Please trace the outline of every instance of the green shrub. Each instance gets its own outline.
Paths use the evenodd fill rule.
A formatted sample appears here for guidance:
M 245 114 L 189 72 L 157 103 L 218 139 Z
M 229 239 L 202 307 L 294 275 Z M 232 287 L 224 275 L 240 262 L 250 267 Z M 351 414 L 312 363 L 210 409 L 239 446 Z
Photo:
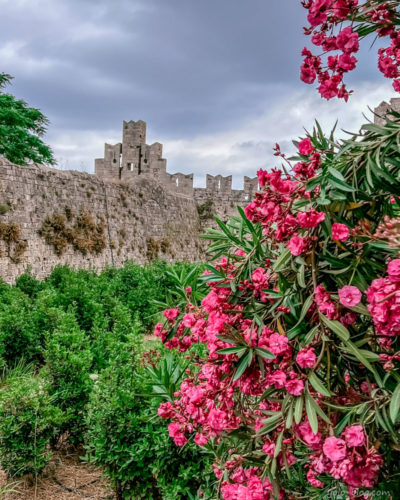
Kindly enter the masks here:
M 68 431 L 73 441 L 81 441 L 85 416 L 85 409 L 93 383 L 90 377 L 90 371 L 92 363 L 92 357 L 89 340 L 80 329 L 72 312 L 65 313 L 60 312 L 57 326 L 47 339 L 44 355 L 45 365 L 42 372 L 48 381 L 50 394 L 54 397 L 54 403 L 64 412 L 65 418 L 61 431 Z
M 143 328 L 137 315 L 132 319 L 131 313 L 127 307 L 118 302 L 110 313 L 110 317 L 99 316 L 95 321 L 91 334 L 91 349 L 93 356 L 93 360 L 92 371 L 97 373 L 108 366 L 111 359 L 115 356 L 115 352 L 121 349 L 129 349 L 131 345 L 135 344 L 134 337 L 138 338 L 141 333 L 143 333 Z
M 43 333 L 37 330 L 35 323 L 35 319 L 32 313 L 31 300 L 22 292 L 16 288 L 10 289 L 2 295 L 0 306 L 0 364 L 11 366 L 17 362 L 22 358 L 29 362 L 38 360 L 41 355 L 41 349 L 43 341 Z
M 207 494 L 211 489 L 211 459 L 190 443 L 182 449 L 175 446 L 169 437 L 165 423 L 156 417 L 156 407 L 143 398 L 144 387 L 143 378 L 138 372 L 134 361 L 126 360 L 126 354 L 122 354 L 106 369 L 102 372 L 91 396 L 88 415 L 88 430 L 86 438 L 88 452 L 87 457 L 91 462 L 104 469 L 105 474 L 114 486 L 118 500 L 123 499 L 159 499 L 172 500 L 189 498 L 191 493 L 196 494 L 199 490 L 203 490 L 203 498 L 210 498 Z
M 15 286 L 28 296 L 32 298 L 36 297 L 37 293 L 42 289 L 42 283 L 29 273 L 31 272 L 26 272 L 18 277 L 16 280 Z
M 54 405 L 51 397 L 47 391 L 46 385 L 43 379 L 27 374 L 20 374 L 16 376 L 12 375 L 1 381 L 0 400 L 0 461 L 2 469 L 10 476 L 17 477 L 27 474 L 38 475 L 49 462 L 51 455 L 49 448 L 50 441 L 58 432 L 63 419 L 61 410 Z

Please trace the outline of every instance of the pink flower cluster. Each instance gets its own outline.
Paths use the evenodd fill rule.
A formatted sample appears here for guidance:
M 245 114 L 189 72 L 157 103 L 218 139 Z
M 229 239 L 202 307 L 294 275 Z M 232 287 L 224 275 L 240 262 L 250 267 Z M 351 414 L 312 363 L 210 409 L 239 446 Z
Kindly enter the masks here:
M 368 448 L 363 427 L 359 425 L 353 425 L 345 429 L 342 433 L 340 438 L 332 436 L 326 438 L 322 440 L 321 436 L 314 435 L 310 428 L 306 434 L 303 430 L 303 438 L 307 443 L 307 440 L 312 442 L 313 449 L 318 451 L 311 455 L 311 459 L 308 465 L 309 469 L 307 475 L 308 481 L 315 487 L 323 487 L 325 484 L 316 477 L 321 474 L 327 474 L 336 479 L 341 479 L 344 483 L 353 488 L 362 487 L 371 487 L 376 484 L 378 472 L 383 462 L 382 458 L 374 447 Z
M 400 335 L 400 259 L 395 259 L 389 263 L 387 270 L 388 275 L 374 280 L 367 291 L 368 308 L 372 316 L 376 331 L 380 336 L 379 340 L 382 345 L 388 348 L 391 348 L 392 338 Z
M 272 486 L 268 479 L 261 480 L 261 471 L 259 468 L 255 467 L 245 470 L 240 466 L 229 476 L 232 482 L 224 481 L 221 488 L 222 496 L 224 500 L 237 500 L 241 499 L 252 500 L 268 500 L 273 498 L 272 494 Z
M 325 213 L 312 208 L 306 211 L 294 212 L 292 208 L 294 200 L 309 199 L 310 193 L 306 192 L 301 181 L 289 178 L 282 178 L 282 171 L 276 170 L 269 172 L 260 169 L 257 173 L 259 180 L 260 186 L 264 188 L 262 192 L 257 192 L 256 197 L 245 209 L 246 215 L 250 221 L 262 223 L 265 234 L 271 239 L 275 239 L 276 243 L 285 242 L 293 256 L 298 256 L 304 253 L 309 248 L 312 241 L 312 230 L 318 226 L 325 218 Z M 299 150 L 309 154 L 313 149 L 310 139 L 308 138 L 299 143 Z M 313 160 L 302 161 L 298 171 L 301 178 Z M 310 174 L 314 175 L 315 171 L 313 168 Z
M 363 4 L 359 4 L 358 0 L 306 0 L 301 2 L 308 12 L 307 18 L 310 26 L 305 29 L 305 34 L 310 35 L 313 46 L 320 47 L 324 54 L 331 54 L 326 57 L 326 66 L 323 65 L 321 56 L 315 56 L 308 48 L 303 49 L 304 62 L 301 68 L 301 80 L 308 84 L 312 84 L 318 79 L 319 86 L 318 90 L 323 98 L 329 99 L 337 97 L 347 100 L 350 93 L 343 82 L 343 75 L 355 69 L 357 64 L 357 58 L 353 55 L 359 51 L 359 37 L 354 19 L 372 26 L 378 37 L 389 37 L 392 41 L 388 47 L 379 49 L 378 54 L 378 67 L 384 76 L 394 80 L 393 86 L 396 91 L 400 91 L 399 67 L 400 63 L 400 37 L 395 24 L 396 14 L 394 8 L 388 3 L 376 2 L 375 6 L 365 9 Z M 344 21 L 349 21 L 349 25 L 344 25 Z M 339 29 L 335 35 L 335 28 Z

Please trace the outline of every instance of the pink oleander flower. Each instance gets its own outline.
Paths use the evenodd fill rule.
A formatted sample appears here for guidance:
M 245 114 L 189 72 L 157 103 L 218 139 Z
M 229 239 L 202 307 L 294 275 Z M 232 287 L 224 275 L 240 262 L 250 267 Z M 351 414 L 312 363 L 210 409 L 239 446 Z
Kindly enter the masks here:
M 317 226 L 321 222 L 325 219 L 325 213 L 321 212 L 317 212 L 314 208 L 306 212 L 298 212 L 296 216 L 300 227 L 305 228 L 313 228 Z
M 300 396 L 303 392 L 304 388 L 304 383 L 302 380 L 295 378 L 296 379 L 288 380 L 285 384 L 285 388 L 289 394 L 296 396 Z
M 387 268 L 387 272 L 392 282 L 400 282 L 400 259 L 394 259 L 389 263 Z
M 200 433 L 196 433 L 196 434 L 194 438 L 194 442 L 199 446 L 204 446 L 206 443 L 207 445 L 208 439 L 206 435 Z
M 338 223 L 334 223 L 332 226 L 332 237 L 334 240 L 341 241 L 345 241 L 348 239 L 350 232 L 349 233 L 349 228 L 344 224 Z
M 217 409 L 212 409 L 209 414 L 207 420 L 208 424 L 213 431 L 218 432 L 222 432 L 223 430 L 227 430 L 228 423 L 227 414 L 225 411 Z
M 326 485 L 323 482 L 317 479 L 316 480 L 316 475 L 314 470 L 309 469 L 307 473 L 307 479 L 309 483 L 313 486 L 317 488 L 322 488 Z
M 356 287 L 351 285 L 347 285 L 342 287 L 338 292 L 340 302 L 343 306 L 348 307 L 352 307 L 357 305 L 360 303 L 362 295 L 360 290 Z
M 267 383 L 269 386 L 273 385 L 278 389 L 283 388 L 285 385 L 287 377 L 285 373 L 281 370 L 277 370 L 272 373 L 267 375 L 266 379 Z
M 352 425 L 354 426 L 347 427 L 341 435 L 344 436 L 347 446 L 354 447 L 361 446 L 365 444 L 365 439 L 364 430 L 361 425 Z
M 380 339 L 381 344 L 385 344 L 389 347 L 390 341 L 387 337 L 400 336 L 400 282 L 392 280 L 390 276 L 374 279 L 367 291 L 367 301 L 369 302 L 368 309 L 371 314 L 377 333 L 386 336 Z
M 322 440 L 322 436 L 320 432 L 314 433 L 311 428 L 309 421 L 305 420 L 299 424 L 296 428 L 296 432 L 302 441 L 304 441 L 312 450 L 316 450 L 320 448 Z
M 196 321 L 195 317 L 193 313 L 187 313 L 183 318 L 182 323 L 186 328 L 190 328 L 195 325 Z
M 254 285 L 257 290 L 261 290 L 263 288 L 268 288 L 268 285 L 269 275 L 264 268 L 259 267 L 253 271 L 251 278 Z
M 323 445 L 323 451 L 326 457 L 327 457 L 333 462 L 339 461 L 347 456 L 347 452 L 346 443 L 344 440 L 331 436 L 333 437 L 326 438 Z
M 306 138 L 299 142 L 299 150 L 300 154 L 304 155 L 308 155 L 312 153 L 314 150 L 314 148 L 311 142 L 310 138 Z
M 313 347 L 309 347 L 303 349 L 299 351 L 296 357 L 296 361 L 301 368 L 310 368 L 314 367 L 317 358 L 314 352 L 314 348 Z
M 288 247 L 292 255 L 297 256 L 301 254 L 306 250 L 308 246 L 307 239 L 299 236 L 296 234 L 291 237 L 291 238 L 287 244 Z
M 179 446 L 184 446 L 187 442 L 188 441 L 181 429 L 180 425 L 177 423 L 170 423 L 168 427 L 169 435 L 173 438 L 176 445 Z
M 357 52 L 359 49 L 359 36 L 357 32 L 353 32 L 351 27 L 347 27 L 343 29 L 340 32 L 337 37 L 336 42 L 338 49 L 347 54 L 349 54 L 353 52 Z
M 336 314 L 336 310 L 335 305 L 331 299 L 329 292 L 326 291 L 323 285 L 318 285 L 315 289 L 315 302 L 317 305 L 320 312 L 325 315 L 330 319 L 334 319 Z
M 272 333 L 268 339 L 267 347 L 266 348 L 271 351 L 271 352 L 277 356 L 284 353 L 289 349 L 290 349 L 289 343 L 289 339 L 285 336 L 278 333 Z
M 163 314 L 168 321 L 172 323 L 175 321 L 178 316 L 180 311 L 179 310 L 178 308 L 173 308 L 165 310 L 164 310 Z

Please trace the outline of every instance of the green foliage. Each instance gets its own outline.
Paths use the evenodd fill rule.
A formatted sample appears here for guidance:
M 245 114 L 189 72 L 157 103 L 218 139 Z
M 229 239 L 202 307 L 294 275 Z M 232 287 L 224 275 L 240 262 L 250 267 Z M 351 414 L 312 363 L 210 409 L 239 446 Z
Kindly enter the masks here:
M 48 393 L 44 379 L 34 377 L 28 372 L 24 373 L 17 369 L 15 372 L 6 372 L 7 377 L 0 382 L 0 461 L 2 469 L 10 476 L 17 477 L 27 474 L 38 475 L 50 460 L 51 454 L 48 449 L 51 439 L 57 434 L 63 419 L 61 410 L 54 405 L 51 397 Z
M 11 95 L 3 92 L 4 87 L 10 83 L 13 78 L 9 75 L 4 73 L 0 73 L 0 154 L 11 161 L 20 165 L 26 165 L 29 160 L 35 163 L 48 164 L 53 165 L 55 162 L 51 149 L 40 140 L 45 134 L 48 123 L 47 118 L 43 115 L 39 109 L 29 107 L 25 101 L 18 99 Z
M 178 295 L 186 293 L 184 288 L 193 284 L 189 275 L 198 276 L 204 268 L 185 264 L 170 264 L 156 262 L 146 266 L 128 264 L 121 269 L 107 269 L 99 274 L 91 270 L 72 270 L 67 267 L 57 267 L 45 281 L 38 281 L 29 272 L 19 277 L 14 287 L 0 282 L 0 361 L 5 373 L 0 398 L 4 403 L 0 417 L 0 435 L 4 436 L 0 449 L 0 461 L 7 472 L 16 476 L 29 472 L 38 475 L 48 462 L 53 445 L 62 433 L 76 444 L 83 442 L 88 448 L 88 458 L 104 469 L 121 498 L 153 499 L 198 498 L 199 489 L 203 488 L 206 499 L 214 478 L 211 473 L 211 459 L 190 443 L 183 449 L 177 448 L 169 438 L 166 424 L 157 417 L 157 401 L 177 390 L 185 369 L 194 365 L 183 356 L 168 354 L 159 365 L 146 368 L 142 367 L 143 333 L 150 330 L 157 319 L 158 305 L 154 302 L 163 300 L 167 290 L 180 281 Z M 37 420 L 39 432 L 35 446 L 31 437 L 32 427 Z M 22 369 L 25 361 L 31 362 L 35 375 Z M 21 365 L 11 373 L 6 369 L 19 361 Z M 152 392 L 157 396 L 154 400 L 143 395 Z
M 7 293 L 3 295 L 0 305 L 0 362 L 3 366 L 7 364 L 12 366 L 16 362 L 22 358 L 29 362 L 40 359 L 41 354 L 41 347 L 43 340 L 43 332 L 38 328 L 37 319 L 31 308 L 31 299 L 18 289 L 7 289 Z
M 49 383 L 49 391 L 54 399 L 54 403 L 64 412 L 65 418 L 61 431 L 67 430 L 72 441 L 81 441 L 84 424 L 85 409 L 92 386 L 92 381 L 89 375 L 92 362 L 92 356 L 89 340 L 79 328 L 73 313 L 61 313 L 57 321 L 57 326 L 47 338 L 45 348 L 45 366 L 42 373 Z
M 32 298 L 36 297 L 38 292 L 42 289 L 42 283 L 33 276 L 30 272 L 26 272 L 18 277 L 16 280 L 15 286 L 20 290 L 26 295 Z
M 148 379 L 148 373 L 139 378 L 134 361 L 126 359 L 126 353 L 102 372 L 92 394 L 89 407 L 87 440 L 88 446 L 88 458 L 95 464 L 104 468 L 105 473 L 114 486 L 118 499 L 161 499 L 171 500 L 188 498 L 201 490 L 204 494 L 203 498 L 210 498 L 212 476 L 210 457 L 202 453 L 192 444 L 186 445 L 183 449 L 176 447 L 170 439 L 164 422 L 155 416 L 157 403 L 144 400 L 142 394 L 145 389 L 143 381 Z M 169 368 L 176 369 L 176 364 L 171 363 Z M 174 379 L 175 375 L 171 374 L 170 379 Z

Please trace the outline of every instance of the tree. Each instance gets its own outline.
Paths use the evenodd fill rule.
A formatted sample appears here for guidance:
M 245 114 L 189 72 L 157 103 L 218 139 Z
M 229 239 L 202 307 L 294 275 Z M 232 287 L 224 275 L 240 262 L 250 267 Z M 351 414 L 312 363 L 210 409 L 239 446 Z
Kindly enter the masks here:
M 3 92 L 4 87 L 10 83 L 13 77 L 5 73 L 0 73 L 0 155 L 19 165 L 25 165 L 30 161 L 36 163 L 52 165 L 56 163 L 52 152 L 49 146 L 43 143 L 41 139 L 45 134 L 48 123 L 48 119 L 43 115 L 39 109 L 29 107 L 27 103 L 20 99 L 16 99 L 13 95 Z

